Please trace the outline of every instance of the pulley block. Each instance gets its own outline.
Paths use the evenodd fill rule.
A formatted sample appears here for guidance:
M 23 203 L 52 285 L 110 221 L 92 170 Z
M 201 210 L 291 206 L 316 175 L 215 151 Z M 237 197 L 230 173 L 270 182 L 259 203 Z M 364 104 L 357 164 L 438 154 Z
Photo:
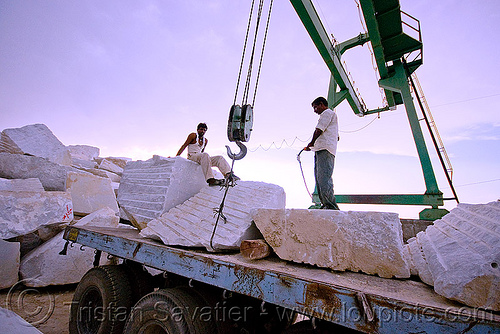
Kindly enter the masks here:
M 236 141 L 247 142 L 249 141 L 252 129 L 253 123 L 253 109 L 250 104 L 246 104 L 241 107 L 238 105 L 233 105 L 230 110 L 228 125 L 227 129 L 227 133 L 229 141 L 234 142 Z

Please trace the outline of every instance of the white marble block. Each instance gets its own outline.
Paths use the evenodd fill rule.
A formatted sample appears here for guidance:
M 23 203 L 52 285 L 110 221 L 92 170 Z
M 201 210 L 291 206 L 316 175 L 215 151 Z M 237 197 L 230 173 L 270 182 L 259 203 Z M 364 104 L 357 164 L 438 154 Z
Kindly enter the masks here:
M 14 311 L 0 307 L 0 325 L 2 333 L 15 334 L 43 334 L 42 332 L 22 318 L 22 317 L 15 313 Z
M 96 162 L 100 164 L 101 163 L 103 159 L 105 159 L 110 162 L 114 164 L 123 169 L 126 165 L 127 163 L 132 161 L 132 159 L 124 157 L 109 157 L 101 158 L 103 157 L 99 157 L 94 159 Z
M 68 145 L 67 147 L 69 150 L 72 158 L 81 160 L 92 161 L 99 156 L 100 150 L 98 147 L 95 147 L 87 145 Z
M 38 178 L 46 191 L 66 191 L 65 181 L 66 182 L 67 171 L 72 168 L 51 162 L 46 159 L 38 157 L 18 154 L 0 153 L 0 177 L 8 179 L 19 179 Z
M 4 152 L 18 154 L 27 154 L 39 157 L 45 158 L 57 164 L 69 166 L 71 165 L 71 156 L 69 151 L 64 144 L 63 145 L 45 124 L 33 124 L 18 128 L 6 129 L 2 131 L 0 138 L 0 152 Z
M 409 268 L 404 255 L 401 223 L 397 214 L 384 212 L 366 212 L 327 210 L 290 209 L 282 210 L 258 209 L 252 212 L 252 218 L 266 240 L 280 258 L 293 261 L 306 263 L 341 271 L 348 270 L 356 272 L 361 271 L 368 274 L 377 274 L 382 277 L 391 277 L 406 278 L 410 276 Z
M 73 207 L 75 214 L 81 214 L 83 215 L 91 213 L 105 207 L 111 208 L 114 212 L 118 213 L 118 206 L 113 188 L 112 187 L 110 179 L 83 172 L 68 172 L 66 183 L 67 190 L 71 195 L 73 203 Z
M 63 192 L 45 192 L 47 191 L 35 192 L 0 191 L 0 239 L 7 239 L 36 231 L 39 227 L 53 224 L 68 223 L 73 220 L 73 207 L 70 193 Z
M 0 239 L 0 289 L 8 288 L 10 287 L 19 281 L 20 254 L 20 242 L 8 242 Z
M 236 186 L 229 189 L 225 201 L 223 213 L 227 220 L 220 219 L 211 246 L 210 242 L 216 221 L 214 214 L 214 209 L 218 209 L 225 192 L 218 187 L 204 186 L 199 193 L 185 202 L 171 209 L 160 217 L 149 222 L 146 228 L 141 231 L 142 236 L 160 240 L 167 245 L 176 245 L 196 247 L 204 247 L 209 250 L 226 249 L 239 249 L 242 240 L 261 238 L 261 234 L 252 222 L 250 211 L 257 208 L 285 208 L 285 194 L 283 189 L 276 185 L 261 182 L 243 181 L 238 181 Z
M 99 165 L 98 168 L 104 170 L 114 173 L 118 175 L 122 175 L 123 171 L 123 168 L 117 165 L 111 161 L 107 159 L 102 159 L 102 160 Z
M 0 190 L 13 191 L 34 191 L 36 192 L 41 191 L 45 191 L 39 179 L 35 178 L 23 179 L 8 179 L 0 178 Z
M 470 306 L 500 311 L 500 201 L 484 204 L 469 204 L 461 203 L 447 215 L 436 221 L 423 232 L 418 233 L 416 237 L 409 240 L 407 246 L 415 269 L 423 282 L 434 286 L 434 290 L 440 295 L 463 303 Z
M 94 249 L 85 247 L 82 250 L 79 246 L 75 247 L 68 247 L 66 255 L 59 255 L 66 242 L 62 237 L 64 232 L 61 232 L 54 237 L 24 256 L 21 261 L 20 270 L 21 277 L 26 280 L 26 285 L 36 287 L 77 283 L 89 269 L 93 267 L 94 253 Z M 108 208 L 103 208 L 79 220 L 73 226 L 88 226 L 111 227 L 115 228 L 119 226 L 119 218 L 114 211 Z M 101 264 L 106 264 L 106 255 L 104 252 L 101 257 Z M 123 228 L 131 228 L 128 225 Z
M 200 165 L 181 157 L 169 158 L 163 158 L 155 155 L 153 158 L 146 161 L 136 161 L 128 162 L 123 172 L 118 191 L 117 199 L 119 204 L 125 211 L 121 210 L 120 216 L 125 219 L 137 222 L 139 229 L 152 219 L 156 218 L 173 207 L 182 203 L 200 191 L 206 184 Z

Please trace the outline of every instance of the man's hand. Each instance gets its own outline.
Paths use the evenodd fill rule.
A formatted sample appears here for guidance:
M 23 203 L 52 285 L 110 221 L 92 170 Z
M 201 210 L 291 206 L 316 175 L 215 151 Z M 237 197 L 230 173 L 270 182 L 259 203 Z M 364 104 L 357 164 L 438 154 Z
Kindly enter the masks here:
M 311 147 L 309 145 L 303 148 L 305 149 L 302 150 L 307 151 L 311 151 Z

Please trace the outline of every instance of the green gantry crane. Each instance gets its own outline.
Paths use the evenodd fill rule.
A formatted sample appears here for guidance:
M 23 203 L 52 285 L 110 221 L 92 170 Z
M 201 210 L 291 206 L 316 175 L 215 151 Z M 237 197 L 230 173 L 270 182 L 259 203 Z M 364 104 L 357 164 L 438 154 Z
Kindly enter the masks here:
M 398 105 L 404 104 L 422 168 L 426 189 L 425 194 L 340 195 L 336 195 L 337 202 L 356 204 L 386 204 L 431 206 L 420 212 L 420 219 L 429 220 L 439 219 L 448 212 L 445 208 L 438 208 L 444 204 L 443 194 L 439 189 L 412 95 L 413 90 L 425 120 L 454 195 L 453 200 L 459 201 L 451 181 L 451 169 L 446 169 L 441 147 L 437 145 L 435 126 L 427 117 L 424 107 L 411 75 L 422 63 L 422 44 L 419 20 L 401 11 L 399 0 L 359 0 L 368 33 L 362 33 L 355 37 L 344 42 L 333 45 L 313 5 L 311 0 L 290 0 L 298 15 L 331 73 L 331 77 L 328 98 L 329 105 L 333 108 L 340 104 L 343 100 L 347 100 L 355 114 L 362 116 L 393 109 Z M 380 79 L 377 84 L 384 90 L 387 105 L 383 108 L 368 110 L 357 95 L 341 62 L 341 55 L 351 48 L 367 43 L 371 43 Z M 413 30 L 419 38 L 414 38 L 403 31 L 403 24 Z M 412 21 L 413 26 L 402 20 L 402 15 Z M 320 202 L 315 190 L 314 203 Z

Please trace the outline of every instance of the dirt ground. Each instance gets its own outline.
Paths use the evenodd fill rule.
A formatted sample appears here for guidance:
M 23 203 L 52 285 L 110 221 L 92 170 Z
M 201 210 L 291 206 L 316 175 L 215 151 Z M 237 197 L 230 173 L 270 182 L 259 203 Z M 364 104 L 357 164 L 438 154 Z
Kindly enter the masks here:
M 69 316 L 71 303 L 76 285 L 67 285 L 63 286 L 57 286 L 41 288 L 18 287 L 15 289 L 6 289 L 0 291 L 0 306 L 13 311 L 37 328 L 44 334 L 68 334 L 68 330 Z

